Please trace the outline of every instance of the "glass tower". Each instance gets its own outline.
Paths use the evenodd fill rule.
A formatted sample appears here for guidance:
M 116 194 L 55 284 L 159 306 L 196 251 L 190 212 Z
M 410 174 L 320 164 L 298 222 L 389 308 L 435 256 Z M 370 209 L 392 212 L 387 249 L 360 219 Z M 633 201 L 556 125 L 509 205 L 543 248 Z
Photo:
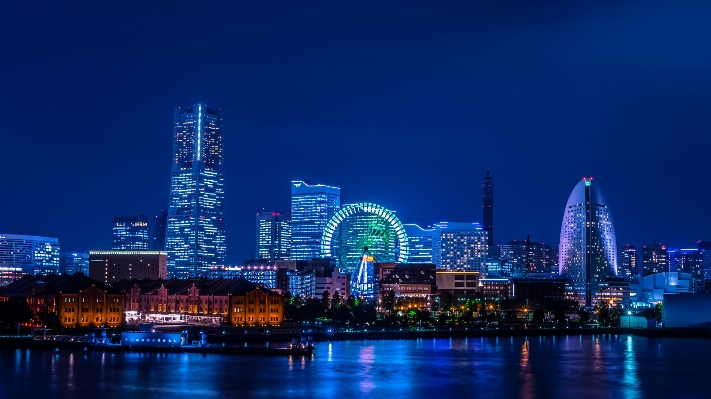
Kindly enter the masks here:
M 174 113 L 173 140 L 173 160 L 171 170 L 171 184 L 165 246 L 168 253 L 168 274 L 172 277 L 184 278 L 201 276 L 211 267 L 224 265 L 226 260 L 226 235 L 221 111 L 199 104 L 186 108 L 176 107 Z
M 408 263 L 432 263 L 432 242 L 434 229 L 430 228 L 423 228 L 416 224 L 403 224 L 406 232 L 409 243 L 409 251 Z
M 290 255 L 291 228 L 289 214 L 282 214 L 278 212 L 258 212 L 256 215 L 256 259 L 271 262 L 278 260 L 288 260 Z
M 146 216 L 140 215 L 141 216 L 119 217 L 114 217 L 112 236 L 112 249 L 119 250 L 145 250 L 149 249 L 148 242 L 148 220 Z
M 560 237 L 559 256 L 559 274 L 569 276 L 572 288 L 581 303 L 588 307 L 593 306 L 592 300 L 602 289 L 608 277 L 617 276 L 617 251 L 614 227 L 609 205 L 599 185 L 590 178 L 583 178 L 575 187 L 570 195 L 565 208 Z
M 325 226 L 331 218 L 340 208 L 340 188 L 331 186 L 311 184 L 307 181 L 292 181 L 291 186 L 291 247 L 290 260 L 308 260 L 321 257 L 321 239 Z
M 32 275 L 57 273 L 59 270 L 60 246 L 57 238 L 52 238 L 36 236 L 7 234 L 0 234 L 0 285 L 4 285 L 10 282 L 13 278 L 17 278 L 24 274 L 30 274 Z

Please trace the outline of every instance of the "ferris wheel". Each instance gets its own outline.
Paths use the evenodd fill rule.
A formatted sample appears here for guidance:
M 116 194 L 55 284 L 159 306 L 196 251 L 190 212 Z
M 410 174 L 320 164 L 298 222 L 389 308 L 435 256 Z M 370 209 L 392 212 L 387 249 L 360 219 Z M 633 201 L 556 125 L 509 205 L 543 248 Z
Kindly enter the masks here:
M 325 226 L 321 241 L 321 253 L 323 257 L 335 258 L 338 267 L 349 273 L 354 273 L 362 259 L 364 248 L 368 248 L 369 255 L 376 262 L 389 262 L 406 263 L 409 256 L 409 246 L 405 229 L 400 221 L 393 212 L 379 205 L 372 203 L 362 202 L 345 206 L 336 213 Z

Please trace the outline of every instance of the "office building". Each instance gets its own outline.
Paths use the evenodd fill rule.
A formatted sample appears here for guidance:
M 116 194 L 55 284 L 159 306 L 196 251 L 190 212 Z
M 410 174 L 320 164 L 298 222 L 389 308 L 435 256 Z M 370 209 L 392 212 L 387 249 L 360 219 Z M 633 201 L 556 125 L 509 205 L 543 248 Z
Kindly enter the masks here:
M 594 304 L 594 298 L 601 288 L 600 284 L 609 277 L 617 276 L 617 251 L 614 227 L 609 205 L 599 185 L 591 178 L 583 178 L 575 187 L 571 193 L 566 204 L 561 229 L 559 251 L 559 274 L 568 277 L 573 291 L 581 304 L 591 308 Z
M 290 259 L 297 260 L 308 260 L 321 257 L 321 239 L 325 226 L 340 208 L 340 188 L 319 184 L 312 184 L 308 181 L 291 181 L 291 240 Z
M 407 262 L 411 264 L 416 263 L 432 263 L 432 243 L 434 228 L 423 228 L 416 224 L 403 224 L 409 244 L 409 254 Z
M 59 272 L 59 260 L 60 246 L 57 238 L 53 238 L 37 236 L 6 234 L 0 234 L 0 285 L 5 285 L 24 274 L 50 274 Z
M 115 217 L 113 222 L 112 237 L 112 249 L 117 250 L 149 250 L 148 218 L 141 214 L 140 216 Z
M 89 253 L 65 252 L 61 252 L 59 260 L 59 274 L 72 274 L 79 273 L 87 275 L 89 274 Z
M 548 244 L 523 240 L 515 240 L 500 245 L 500 260 L 503 262 L 509 262 L 514 276 L 523 276 L 529 273 L 551 273 L 554 267 L 557 263 L 556 254 Z M 559 270 L 555 269 L 556 275 Z
M 163 251 L 142 251 L 120 250 L 93 250 L 89 252 L 89 277 L 105 284 L 111 284 L 120 280 L 129 279 L 163 279 L 167 278 L 167 253 Z
M 687 273 L 692 275 L 697 278 L 703 278 L 704 274 L 703 263 L 704 258 L 703 250 L 695 249 L 678 249 L 667 251 L 670 268 L 670 271 Z
M 290 216 L 288 213 L 270 212 L 258 212 L 256 215 L 256 243 L 255 254 L 258 261 L 274 262 L 277 260 L 289 259 L 290 255 L 291 239 L 291 233 Z
M 645 277 L 652 274 L 669 272 L 669 266 L 667 248 L 661 244 L 653 244 L 642 247 L 642 272 Z
M 699 241 L 697 247 L 702 253 L 702 267 L 705 279 L 711 280 L 711 241 Z
M 222 136 L 222 118 L 220 110 L 209 108 L 201 103 L 187 108 L 178 107 L 174 109 L 173 156 L 165 248 L 168 253 L 168 271 L 170 276 L 181 278 L 201 276 L 211 267 L 225 265 L 227 251 L 226 242 L 224 171 Z
M 441 222 L 434 226 L 432 258 L 438 269 L 470 271 L 485 273 L 488 248 L 487 232 L 477 223 L 463 223 Z
M 480 292 L 479 285 L 480 273 L 476 272 L 455 271 L 436 270 L 436 289 L 440 295 L 447 294 L 457 297 L 471 297 Z
M 160 216 L 156 216 L 154 224 L 153 244 L 152 248 L 153 250 L 164 251 L 165 249 L 166 236 L 167 220 L 168 214 L 164 209 Z
M 617 247 L 617 276 L 631 279 L 636 276 L 638 272 L 637 267 L 637 261 L 638 253 L 635 245 L 625 244 L 626 245 L 618 244 Z
M 487 243 L 489 247 L 494 247 L 494 184 L 493 177 L 490 176 L 489 168 L 487 168 L 487 173 L 482 182 L 483 202 L 482 208 L 483 212 L 483 229 L 488 233 L 487 239 L 488 239 Z

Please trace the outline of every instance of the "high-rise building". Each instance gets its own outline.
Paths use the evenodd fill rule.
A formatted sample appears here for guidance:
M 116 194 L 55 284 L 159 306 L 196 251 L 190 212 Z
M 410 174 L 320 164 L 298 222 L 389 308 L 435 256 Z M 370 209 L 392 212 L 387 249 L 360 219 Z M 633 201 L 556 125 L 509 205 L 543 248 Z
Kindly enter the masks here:
M 702 250 L 696 249 L 677 249 L 667 251 L 668 256 L 669 268 L 671 272 L 681 272 L 691 274 L 696 278 L 703 277 L 704 273 L 703 266 L 703 254 Z
M 258 212 L 256 215 L 256 247 L 255 252 L 257 260 L 271 261 L 289 259 L 291 243 L 291 229 L 289 213 L 269 212 Z
M 644 276 L 659 273 L 669 272 L 669 266 L 667 248 L 661 244 L 652 244 L 643 247 L 642 252 L 642 271 Z
M 149 249 L 148 229 L 148 220 L 146 216 L 141 215 L 139 216 L 115 217 L 113 222 L 112 237 L 112 249 L 119 250 L 145 250 Z
M 702 267 L 705 280 L 711 280 L 711 241 L 698 241 L 697 248 L 701 251 L 702 255 Z
M 294 260 L 308 260 L 321 257 L 321 239 L 325 226 L 331 218 L 340 208 L 340 188 L 319 184 L 311 184 L 307 181 L 292 181 L 291 186 L 291 249 L 290 258 Z
M 438 269 L 472 271 L 486 273 L 486 263 L 488 248 L 488 233 L 477 223 L 463 223 L 441 222 L 434 225 L 432 249 L 432 258 Z
M 163 251 L 165 250 L 167 219 L 168 213 L 163 209 L 161 216 L 156 216 L 154 225 L 153 246 L 153 250 Z
M 610 207 L 599 185 L 590 178 L 583 178 L 575 187 L 569 197 L 565 208 L 561 230 L 559 250 L 559 274 L 569 276 L 572 291 L 578 298 L 580 303 L 588 307 L 593 306 L 593 300 L 605 285 L 606 278 L 617 276 L 617 251 L 613 220 L 611 216 Z
M 166 235 L 166 250 L 168 254 L 168 275 L 182 278 L 193 277 L 203 275 L 209 268 L 226 264 L 226 236 L 223 150 L 222 143 L 222 119 L 220 110 L 209 108 L 201 103 L 187 108 L 175 107 L 173 134 L 173 160 L 171 170 L 171 185 Z
M 429 264 L 432 263 L 432 244 L 434 228 L 423 228 L 416 224 L 403 224 L 409 244 L 409 252 L 408 263 L 414 264 L 425 263 Z
M 510 262 L 512 266 L 514 276 L 523 276 L 529 273 L 550 273 L 557 262 L 554 258 L 554 252 L 548 244 L 531 241 L 527 243 L 526 240 L 515 240 L 500 245 L 500 260 L 504 262 Z M 555 273 L 559 272 L 556 268 Z
M 59 252 L 60 246 L 57 238 L 52 238 L 37 236 L 6 234 L 0 234 L 0 285 L 4 285 L 10 283 L 14 278 L 18 278 L 23 274 L 29 274 L 33 275 L 58 273 L 59 265 Z
M 79 273 L 88 275 L 89 271 L 89 253 L 65 252 L 60 252 L 59 265 L 59 274 L 72 274 Z
M 636 246 L 627 244 L 623 245 L 618 243 L 617 248 L 617 276 L 631 279 L 638 274 L 637 267 L 637 253 Z
M 494 237 L 493 233 L 494 225 L 494 184 L 493 177 L 490 176 L 489 168 L 487 168 L 487 173 L 482 182 L 483 196 L 483 228 L 488 234 L 488 247 L 494 247 Z

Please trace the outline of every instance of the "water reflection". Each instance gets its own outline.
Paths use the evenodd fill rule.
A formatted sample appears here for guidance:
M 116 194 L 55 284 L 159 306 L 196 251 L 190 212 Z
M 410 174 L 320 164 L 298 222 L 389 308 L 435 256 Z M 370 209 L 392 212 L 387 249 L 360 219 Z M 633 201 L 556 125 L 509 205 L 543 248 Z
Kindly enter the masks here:
M 418 341 L 365 341 L 318 343 L 315 357 L 305 358 L 180 354 L 27 351 L 0 351 L 0 398 L 75 397 L 99 395 L 104 399 L 124 399 L 128 395 L 144 398 L 162 398 L 169 394 L 193 399 L 223 397 L 288 397 L 387 398 L 496 397 L 547 398 L 606 397 L 634 398 L 659 397 L 707 397 L 707 389 L 697 380 L 698 371 L 711 368 L 711 346 L 705 341 L 667 339 L 663 341 L 629 336 L 617 338 L 605 335 L 592 337 L 515 338 L 438 339 Z

